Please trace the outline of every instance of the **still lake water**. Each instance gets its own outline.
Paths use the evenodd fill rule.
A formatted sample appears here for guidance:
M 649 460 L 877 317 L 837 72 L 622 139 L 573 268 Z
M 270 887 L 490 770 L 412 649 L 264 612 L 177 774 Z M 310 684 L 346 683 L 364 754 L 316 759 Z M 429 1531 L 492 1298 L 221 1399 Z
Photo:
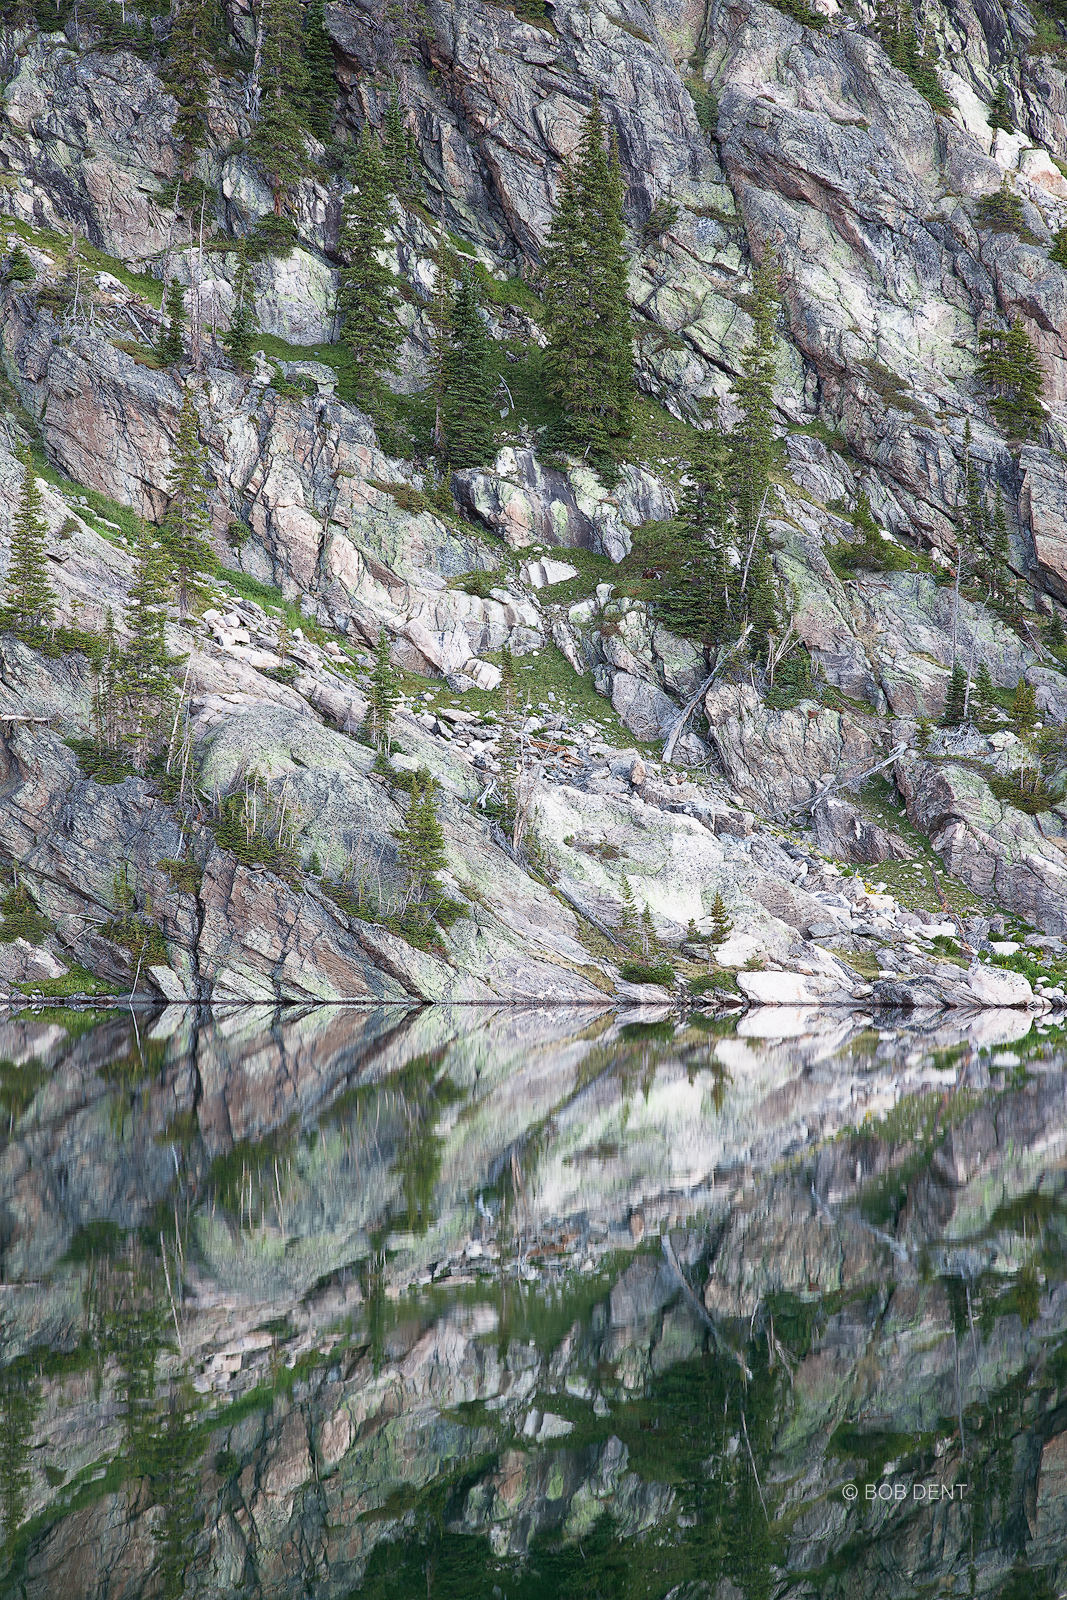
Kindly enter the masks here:
M 1047 1600 L 1067 1592 L 1067 1051 L 1063 1031 L 1005 1013 L 908 1025 L 778 1010 L 733 1021 L 644 1011 L 314 1009 L 81 1013 L 37 1010 L 0 1018 L 0 1508 L 3 1518 L 0 1594 L 44 1600 L 362 1595 L 400 1600 L 695 1600 L 976 1595 Z

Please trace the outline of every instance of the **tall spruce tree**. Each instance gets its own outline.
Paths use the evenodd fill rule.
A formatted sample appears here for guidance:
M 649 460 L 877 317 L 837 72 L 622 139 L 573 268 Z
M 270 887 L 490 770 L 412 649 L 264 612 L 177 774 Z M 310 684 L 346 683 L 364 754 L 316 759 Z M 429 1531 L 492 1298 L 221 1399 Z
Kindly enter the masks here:
M 337 101 L 338 91 L 333 51 L 326 25 L 324 0 L 312 0 L 305 10 L 303 22 L 303 49 L 305 68 L 305 115 L 307 124 L 313 134 L 324 144 L 330 140 Z
M 399 862 L 410 875 L 409 906 L 415 911 L 417 919 L 425 925 L 445 895 L 438 875 L 447 865 L 443 830 L 439 821 L 433 795 L 433 781 L 425 769 L 421 769 L 412 788 L 405 826 L 393 832 L 398 845 L 397 854 Z
M 181 0 L 171 27 L 164 78 L 179 106 L 174 128 L 182 150 L 182 176 L 187 180 L 191 175 L 195 154 L 206 142 L 207 100 L 207 83 L 212 64 L 211 51 L 216 24 L 214 0 Z
M 389 101 L 383 116 L 381 137 L 382 157 L 386 180 L 392 193 L 399 198 L 412 197 L 417 193 L 418 150 L 413 134 L 405 125 L 398 86 L 394 82 Z
M 492 348 L 482 311 L 477 281 L 469 267 L 461 269 L 451 310 L 449 338 L 444 354 L 443 417 L 445 450 L 449 463 L 456 468 L 482 466 L 492 459 L 494 452 L 494 399 L 495 385 L 492 367 Z
M 167 366 L 174 366 L 181 362 L 185 354 L 184 329 L 186 316 L 184 288 L 176 278 L 171 278 L 166 286 L 163 309 L 164 323 L 156 344 L 156 350 L 159 357 Z
M 575 156 L 564 166 L 558 203 L 551 225 L 544 258 L 547 361 L 552 388 L 565 413 L 568 447 L 586 454 L 603 473 L 613 476 L 621 447 L 630 435 L 634 384 L 632 327 L 627 294 L 628 275 L 623 214 L 624 185 L 616 141 L 609 137 L 596 94 Z
M 730 437 L 730 471 L 735 520 L 735 536 L 741 564 L 738 580 L 738 604 L 741 615 L 751 624 L 753 647 L 757 649 L 777 623 L 777 603 L 767 526 L 776 506 L 772 471 L 779 452 L 774 435 L 775 331 L 779 303 L 777 266 L 769 256 L 755 268 L 751 341 L 741 357 L 741 371 L 732 388 L 740 415 Z
M 708 426 L 697 435 L 691 454 L 677 519 L 679 547 L 670 578 L 665 582 L 659 611 L 669 626 L 684 636 L 700 639 L 709 650 L 720 644 L 736 629 L 733 623 L 735 604 L 728 554 L 732 529 L 732 512 L 728 482 L 731 455 L 717 406 Z
M 388 754 L 390 741 L 390 726 L 399 698 L 397 674 L 391 659 L 389 633 L 381 625 L 375 650 L 374 666 L 372 671 L 367 719 L 367 733 L 380 754 Z
M 302 0 L 268 0 L 262 56 L 262 79 L 265 86 L 259 119 L 252 133 L 251 148 L 273 191 L 274 215 L 281 216 L 284 195 L 293 189 L 305 173 L 308 160 L 305 132 L 308 91 L 308 75 L 303 50 Z
M 246 370 L 252 358 L 258 321 L 255 307 L 251 274 L 247 254 L 246 236 L 242 236 L 237 253 L 237 266 L 234 281 L 234 308 L 231 315 L 229 328 L 223 337 L 224 346 L 237 367 Z
M 167 714 L 173 702 L 173 686 L 165 640 L 166 582 L 160 552 L 146 523 L 141 522 L 135 552 L 135 568 L 125 613 L 126 630 L 131 638 L 122 658 L 121 686 L 126 712 L 126 732 L 135 762 L 143 767 L 159 740 Z
M 1011 569 L 1011 547 L 1007 517 L 1002 494 L 998 484 L 991 524 L 991 589 L 1003 599 L 1010 591 L 1013 576 Z
M 187 386 L 184 391 L 168 486 L 170 500 L 162 528 L 163 549 L 174 583 L 181 619 L 186 619 L 191 602 L 203 593 L 201 574 L 214 561 L 208 537 L 211 525 L 211 502 L 216 486 L 208 470 L 208 452 L 199 435 L 199 419 L 191 387 Z
M 399 326 L 396 311 L 399 296 L 391 272 L 378 258 L 385 247 L 391 216 L 388 189 L 380 146 L 365 123 L 357 151 L 354 174 L 357 192 L 345 199 L 339 247 L 347 264 L 341 272 L 339 303 L 342 316 L 342 335 L 352 355 L 358 380 L 371 401 L 380 393 L 383 377 L 396 369 Z
M 942 720 L 944 726 L 958 726 L 963 723 L 965 716 L 967 693 L 967 675 L 963 665 L 957 662 L 952 669 L 947 690 L 946 702 Z
M 41 513 L 41 496 L 31 457 L 27 449 L 22 456 L 23 480 L 12 524 L 11 549 L 2 619 L 4 626 L 30 642 L 37 642 L 55 618 L 55 594 L 48 571 L 47 548 L 47 527 Z

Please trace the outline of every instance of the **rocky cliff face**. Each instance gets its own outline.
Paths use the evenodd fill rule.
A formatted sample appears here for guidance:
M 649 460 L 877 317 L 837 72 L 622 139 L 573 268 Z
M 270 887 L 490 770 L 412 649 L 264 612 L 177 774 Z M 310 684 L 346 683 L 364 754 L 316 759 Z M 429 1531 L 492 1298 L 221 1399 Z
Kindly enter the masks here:
M 52 932 L 10 958 L 8 982 L 70 959 L 122 986 L 135 976 L 126 950 L 96 931 L 115 919 L 114 875 L 128 861 L 167 946 L 139 980 L 184 995 L 593 999 L 616 984 L 615 930 L 628 879 L 667 942 L 707 938 L 714 894 L 725 895 L 741 950 L 810 975 L 829 965 L 847 996 L 863 983 L 808 932 L 827 923 L 825 861 L 901 860 L 922 869 L 897 881 L 896 943 L 906 942 L 907 920 L 974 909 L 961 890 L 948 905 L 929 857 L 977 896 L 1053 938 L 1064 934 L 1064 832 L 1055 730 L 1067 724 L 1067 678 L 1042 629 L 1066 599 L 1064 269 L 1049 258 L 1052 234 L 1067 221 L 1067 99 L 1058 50 L 1024 9 L 928 5 L 921 26 L 955 110 L 938 113 L 887 57 L 865 12 L 831 4 L 805 22 L 767 5 L 556 6 L 535 20 L 477 2 L 429 8 L 401 78 L 424 198 L 395 205 L 391 262 L 404 287 L 400 389 L 418 389 L 426 372 L 437 217 L 463 239 L 488 274 L 491 330 L 517 357 L 538 345 L 537 273 L 560 175 L 595 89 L 620 146 L 632 240 L 630 283 L 645 429 L 611 488 L 581 463 L 540 459 L 535 431 L 513 411 L 492 468 L 457 473 L 444 494 L 402 435 L 382 437 L 337 376 L 338 219 L 346 181 L 321 162 L 290 196 L 298 243 L 252 267 L 264 347 L 251 378 L 234 370 L 218 342 L 233 308 L 234 238 L 270 208 L 270 195 L 247 155 L 248 107 L 239 73 L 210 82 L 207 145 L 198 158 L 208 251 L 181 206 L 174 108 L 152 56 L 92 49 L 96 35 L 6 29 L 1 206 L 38 276 L 5 287 L 0 312 L 13 432 L 34 441 L 55 472 L 45 494 L 62 622 L 90 630 L 121 614 L 131 567 L 123 507 L 157 521 L 164 515 L 183 389 L 191 382 L 215 486 L 214 539 L 224 569 L 207 622 L 170 623 L 171 649 L 185 656 L 194 813 L 134 777 L 107 789 L 86 777 L 63 739 L 87 734 L 93 676 L 78 656 L 57 664 L 4 645 L 4 706 L 50 722 L 6 723 L 0 845 Z M 683 462 L 672 424 L 728 390 L 750 330 L 752 266 L 772 252 L 782 272 L 776 399 L 784 452 L 773 561 L 814 682 L 784 699 L 763 682 L 704 682 L 703 653 L 663 628 L 641 570 L 648 532 L 676 510 Z M 384 627 L 408 680 L 398 758 L 430 769 L 443 791 L 449 883 L 465 914 L 426 952 L 325 891 L 375 881 L 377 910 L 403 895 L 393 836 L 403 811 L 354 739 L 366 712 L 368 652 Z M 1006 729 L 916 746 L 918 721 L 942 714 L 950 668 L 961 655 L 1006 691 L 1024 679 L 1036 692 L 1050 802 L 1036 814 L 1016 804 L 1036 755 Z M 483 813 L 498 761 L 494 659 L 506 643 L 524 664 L 536 873 L 494 834 Z M 979 327 L 1019 316 L 1041 354 L 1048 417 L 1038 439 L 1019 449 L 997 429 L 976 370 Z M 1004 497 L 1019 604 L 1012 623 L 951 583 L 965 498 L 966 428 L 981 489 Z M 219 800 L 260 776 L 295 805 L 298 865 L 291 882 L 233 859 L 212 829 Z M 328 4 L 340 140 L 381 116 L 382 29 L 359 5 Z M 203 320 L 192 369 L 160 369 L 148 348 L 160 324 L 160 278 L 176 273 Z M 863 491 L 901 570 L 844 577 L 825 553 L 854 533 L 843 512 Z M 202 888 L 176 891 L 158 864 L 191 850 Z M 889 815 L 871 790 L 837 794 L 877 766 L 896 784 Z M 1001 79 L 1019 132 L 992 134 L 985 113 Z M 980 203 L 1004 187 L 1017 202 L 1015 227 L 992 223 Z M 4 452 L 0 536 L 7 537 L 17 467 Z M 695 695 L 695 712 L 661 767 L 658 748 Z M 230 8 L 235 50 L 253 42 L 251 14 Z M 574 561 L 548 575 L 553 548 Z

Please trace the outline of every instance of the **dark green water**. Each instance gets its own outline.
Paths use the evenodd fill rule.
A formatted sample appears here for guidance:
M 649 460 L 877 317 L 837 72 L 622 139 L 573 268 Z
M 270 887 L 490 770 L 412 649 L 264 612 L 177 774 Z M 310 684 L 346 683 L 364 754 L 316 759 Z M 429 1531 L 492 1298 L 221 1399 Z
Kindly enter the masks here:
M 253 1010 L 201 1016 L 176 1008 L 161 1014 L 24 1013 L 0 1018 L 0 1087 L 5 1135 L 0 1163 L 0 1594 L 31 1597 L 365 1596 L 411 1600 L 761 1599 L 773 1596 L 1058 1596 L 1067 1592 L 1067 1054 L 1061 1033 L 1006 1014 L 923 1024 L 778 1012 L 744 1020 L 524 1010 Z

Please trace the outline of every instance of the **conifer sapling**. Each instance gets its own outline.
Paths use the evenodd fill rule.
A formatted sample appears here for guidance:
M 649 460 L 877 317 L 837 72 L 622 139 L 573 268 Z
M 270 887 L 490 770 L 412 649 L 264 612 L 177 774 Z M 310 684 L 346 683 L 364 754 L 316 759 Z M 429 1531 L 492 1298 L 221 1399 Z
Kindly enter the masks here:
M 174 579 L 181 619 L 186 618 L 192 601 L 202 593 L 201 573 L 212 564 L 213 556 L 207 536 L 211 526 L 211 501 L 215 486 L 208 470 L 208 454 L 199 437 L 199 419 L 191 388 L 187 386 L 184 392 L 168 487 L 170 499 L 162 530 L 164 548 Z

